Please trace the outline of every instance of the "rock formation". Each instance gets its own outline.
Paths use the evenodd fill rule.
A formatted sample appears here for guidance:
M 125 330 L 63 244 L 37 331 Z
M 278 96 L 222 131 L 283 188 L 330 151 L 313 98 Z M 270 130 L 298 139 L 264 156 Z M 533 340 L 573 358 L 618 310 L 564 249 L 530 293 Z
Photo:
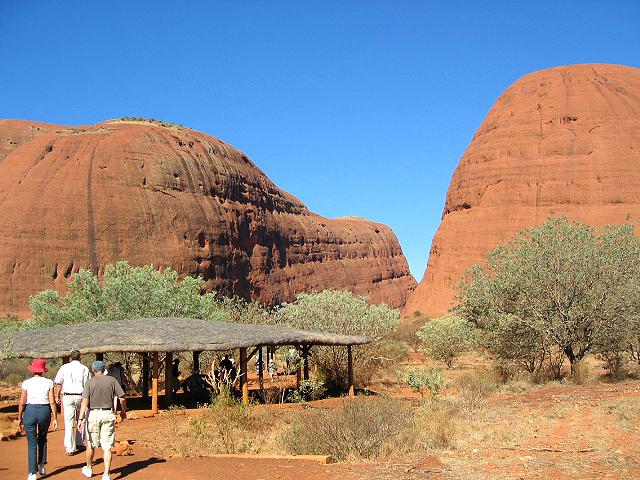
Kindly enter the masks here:
M 385 302 L 396 307 L 402 306 L 415 283 L 394 233 L 387 226 L 357 218 L 326 219 L 309 211 L 298 199 L 276 187 L 244 154 L 215 138 L 190 129 L 154 121 L 122 120 L 71 128 L 26 121 L 0 120 L 0 314 L 28 314 L 28 296 L 51 287 L 63 293 L 70 276 L 83 266 L 102 274 L 105 265 L 124 259 L 133 265 L 169 266 L 183 275 L 203 275 L 208 289 L 254 298 L 270 304 L 292 299 L 297 292 L 329 288 L 344 289 L 369 296 L 372 302 Z
M 613 65 L 576 65 L 549 69 L 525 76 L 510 87 L 497 101 L 479 128 L 456 169 L 449 187 L 441 223 L 432 243 L 428 264 L 424 277 L 407 302 L 404 313 L 422 312 L 433 316 L 446 314 L 456 294 L 451 287 L 471 265 L 482 262 L 488 253 L 520 230 L 543 223 L 548 216 L 562 216 L 595 226 L 625 222 L 627 214 L 637 220 L 640 214 L 640 69 Z

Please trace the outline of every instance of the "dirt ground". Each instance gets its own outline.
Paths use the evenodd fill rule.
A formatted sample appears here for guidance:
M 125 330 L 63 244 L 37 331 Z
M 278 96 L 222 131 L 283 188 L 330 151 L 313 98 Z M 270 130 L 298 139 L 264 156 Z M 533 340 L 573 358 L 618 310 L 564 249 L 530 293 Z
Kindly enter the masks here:
M 440 479 L 463 480 L 541 479 L 550 480 L 571 478 L 588 479 L 640 479 L 640 380 L 609 383 L 596 372 L 586 385 L 553 382 L 542 385 L 508 385 L 486 400 L 481 408 L 474 409 L 458 419 L 456 440 L 450 449 L 426 451 L 406 458 L 389 458 L 371 463 L 323 465 L 308 461 L 288 460 L 165 457 L 155 450 L 148 438 L 161 431 L 162 421 L 181 421 L 175 416 L 143 418 L 128 421 L 118 427 L 118 438 L 133 441 L 134 456 L 114 457 L 113 479 L 127 478 L 138 480 L 225 478 L 241 480 L 309 480 L 332 479 L 357 480 L 367 479 L 394 480 Z M 61 430 L 49 434 L 49 461 L 47 478 L 78 479 L 84 459 L 82 455 L 68 457 L 64 455 Z M 4 480 L 26 479 L 26 442 L 24 438 L 0 443 L 0 478 Z M 15 415 L 15 392 L 2 389 L 0 395 L 0 416 L 7 424 Z M 380 393 L 416 400 L 416 394 L 398 386 L 379 384 Z M 468 359 L 446 374 L 453 379 L 478 366 L 478 359 Z M 316 405 L 325 408 L 334 408 L 341 402 L 325 399 Z M 102 466 L 100 462 L 94 469 L 95 475 L 102 475 Z M 197 414 L 197 410 L 188 410 L 186 417 Z M 258 408 L 280 408 L 276 405 Z

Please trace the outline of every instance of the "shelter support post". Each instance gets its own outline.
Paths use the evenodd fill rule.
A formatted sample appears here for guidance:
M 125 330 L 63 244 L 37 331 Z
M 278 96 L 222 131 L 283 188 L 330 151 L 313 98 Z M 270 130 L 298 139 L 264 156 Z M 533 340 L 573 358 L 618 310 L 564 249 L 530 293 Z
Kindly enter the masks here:
M 352 350 L 352 346 L 348 344 L 347 348 L 348 360 L 348 396 L 353 397 L 355 393 L 354 390 L 353 364 Z
M 240 385 L 242 393 L 242 403 L 247 406 L 249 402 L 248 391 L 248 380 L 247 355 L 247 351 L 246 347 L 240 347 Z
M 199 363 L 200 354 L 203 352 L 198 351 L 194 351 L 193 354 L 193 372 L 199 371 L 200 369 L 200 361 Z
M 296 389 L 298 389 L 300 388 L 301 376 L 302 372 L 301 371 L 302 366 L 299 362 L 296 368 Z M 302 351 L 302 347 L 300 346 L 298 346 L 298 351 L 300 352 Z
M 152 414 L 158 414 L 158 387 L 159 365 L 159 356 L 158 352 L 153 352 L 152 375 Z
M 165 399 L 166 407 L 168 407 L 172 404 L 173 400 L 173 390 L 172 379 L 173 381 L 172 368 L 173 356 L 172 352 L 166 352 L 165 357 Z
M 142 396 L 144 399 L 148 399 L 149 395 L 149 360 L 147 355 L 143 354 L 142 357 Z
M 262 353 L 262 347 L 259 347 L 258 354 L 258 366 L 259 364 L 258 374 L 260 394 L 261 398 L 264 399 L 264 365 Z
M 302 347 L 303 369 L 303 379 L 306 381 L 310 380 L 309 379 L 309 367 L 308 358 L 310 355 L 311 345 L 306 345 Z

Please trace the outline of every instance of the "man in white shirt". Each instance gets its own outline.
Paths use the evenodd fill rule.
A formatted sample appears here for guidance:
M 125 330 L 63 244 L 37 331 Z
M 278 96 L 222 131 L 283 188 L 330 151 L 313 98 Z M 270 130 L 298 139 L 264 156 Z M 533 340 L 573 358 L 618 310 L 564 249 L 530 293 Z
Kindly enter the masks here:
M 90 377 L 88 368 L 84 365 L 80 363 L 80 352 L 75 350 L 70 354 L 71 362 L 62 365 L 55 378 L 54 383 L 61 386 L 57 394 L 57 404 L 62 403 L 65 428 L 64 443 L 67 455 L 72 455 L 78 452 L 77 446 L 82 444 L 81 435 L 77 428 L 77 422 L 80 410 L 84 385 Z

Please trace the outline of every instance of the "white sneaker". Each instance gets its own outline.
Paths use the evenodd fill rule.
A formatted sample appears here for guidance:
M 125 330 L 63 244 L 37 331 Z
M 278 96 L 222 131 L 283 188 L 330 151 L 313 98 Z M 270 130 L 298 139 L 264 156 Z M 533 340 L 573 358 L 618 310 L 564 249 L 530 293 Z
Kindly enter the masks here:
M 103 473 L 102 480 L 111 480 L 110 476 L 109 475 L 105 473 L 104 475 Z
M 91 468 L 90 468 L 85 465 L 85 466 L 82 467 L 82 473 L 85 477 L 90 478 L 92 477 L 92 472 Z
M 37 474 L 33 473 L 30 473 L 27 478 L 27 480 L 37 480 Z
M 46 473 L 45 465 L 43 464 L 39 464 L 38 467 L 38 473 L 41 475 L 45 475 Z

